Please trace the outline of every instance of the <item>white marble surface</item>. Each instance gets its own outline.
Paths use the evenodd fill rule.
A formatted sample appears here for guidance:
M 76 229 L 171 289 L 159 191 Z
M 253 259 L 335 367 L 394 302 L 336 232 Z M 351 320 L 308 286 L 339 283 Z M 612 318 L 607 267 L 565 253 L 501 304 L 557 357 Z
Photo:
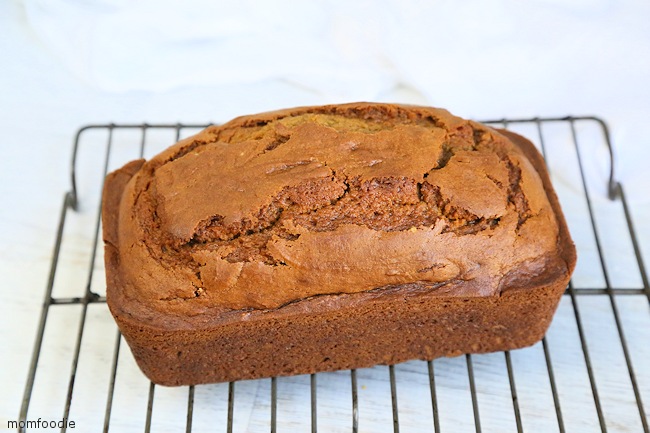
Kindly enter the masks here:
M 441 1 L 439 8 L 385 5 L 396 16 L 384 33 L 380 31 L 384 15 L 371 14 L 375 24 L 341 14 L 340 4 L 327 2 L 325 25 L 334 25 L 332 32 L 317 35 L 321 49 L 333 47 L 334 66 L 341 70 L 342 83 L 309 82 L 300 78 L 269 74 L 247 81 L 222 76 L 221 81 L 173 83 L 164 88 L 133 89 L 137 80 L 124 81 L 122 89 L 107 88 L 105 79 L 69 67 L 68 59 L 52 48 L 41 28 L 35 32 L 26 19 L 22 1 L 0 2 L 0 96 L 1 196 L 5 199 L 0 209 L 0 344 L 3 354 L 0 376 L 0 428 L 17 419 L 49 269 L 62 198 L 68 188 L 72 136 L 82 124 L 117 122 L 171 122 L 202 123 L 223 121 L 240 114 L 288 106 L 348 101 L 357 99 L 397 101 L 445 106 L 460 115 L 478 119 L 542 115 L 595 114 L 610 122 L 619 178 L 624 182 L 646 262 L 650 261 L 650 232 L 644 222 L 650 219 L 649 178 L 646 166 L 650 156 L 650 141 L 644 131 L 650 112 L 650 33 L 644 26 L 650 10 L 647 2 L 569 2 L 539 1 L 516 7 L 505 1 L 471 11 Z M 642 430 L 607 297 L 589 296 L 578 300 L 608 431 L 633 432 Z M 548 336 L 566 431 L 591 432 L 599 427 L 570 298 L 564 298 Z M 103 304 L 89 307 L 71 413 L 80 431 L 101 431 L 115 337 L 115 327 Z M 94 146 L 104 138 L 89 133 L 80 162 L 80 213 L 70 213 L 54 291 L 57 296 L 78 296 L 87 284 L 95 206 L 98 195 L 98 156 Z M 78 306 L 56 306 L 49 318 L 30 417 L 61 419 L 80 311 Z M 608 157 L 597 141 L 593 149 L 585 149 L 588 178 L 611 281 L 617 287 L 640 287 L 640 280 L 619 206 L 602 196 Z M 581 256 L 574 280 L 578 288 L 603 285 L 603 277 L 575 171 L 574 155 L 562 153 L 566 131 L 548 130 L 558 147 L 548 158 Z M 542 346 L 512 353 L 524 431 L 558 431 Z M 517 431 L 503 354 L 472 357 L 483 431 Z M 472 401 L 468 388 L 465 357 L 434 362 L 442 431 L 473 431 Z M 121 348 L 111 431 L 143 431 L 148 387 L 124 344 Z M 396 366 L 401 431 L 432 431 L 432 417 L 426 363 L 414 362 Z M 650 405 L 650 317 L 647 299 L 640 296 L 617 299 L 646 411 Z M 391 431 L 392 423 L 387 367 L 359 371 L 360 431 Z M 350 431 L 350 373 L 332 373 L 318 377 L 318 410 L 320 431 Z M 309 430 L 309 377 L 278 379 L 278 424 L 282 431 Z M 268 430 L 270 382 L 261 381 L 236 384 L 235 431 Z M 225 431 L 228 386 L 214 385 L 196 388 L 193 431 Z M 187 389 L 157 389 L 151 431 L 182 431 L 186 421 Z M 385 68 L 365 86 L 350 88 L 360 64 L 345 59 L 375 42 L 389 48 L 360 56 L 375 69 Z M 116 167 L 138 138 L 126 133 L 119 138 L 125 147 L 110 163 Z M 100 256 L 91 283 L 98 292 L 104 291 Z M 161 148 L 172 142 L 172 136 L 161 134 L 151 138 Z M 250 60 L 234 56 L 230 62 L 246 66 Z M 420 35 L 427 36 L 412 46 L 404 44 Z M 587 127 L 579 132 L 588 138 L 595 133 Z

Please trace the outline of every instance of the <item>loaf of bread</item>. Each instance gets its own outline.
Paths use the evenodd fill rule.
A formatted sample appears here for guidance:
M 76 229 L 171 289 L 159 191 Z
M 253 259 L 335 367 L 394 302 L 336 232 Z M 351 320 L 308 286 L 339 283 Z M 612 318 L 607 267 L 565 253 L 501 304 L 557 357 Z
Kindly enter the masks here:
M 143 372 L 155 383 L 167 385 L 195 384 L 366 367 L 405 361 L 520 348 L 538 342 L 546 331 L 576 262 L 576 253 L 542 159 L 532 144 L 518 135 L 455 117 L 442 109 L 386 104 L 357 103 L 292 109 L 241 117 L 183 140 L 148 161 L 134 161 L 106 177 L 103 213 L 108 306 Z

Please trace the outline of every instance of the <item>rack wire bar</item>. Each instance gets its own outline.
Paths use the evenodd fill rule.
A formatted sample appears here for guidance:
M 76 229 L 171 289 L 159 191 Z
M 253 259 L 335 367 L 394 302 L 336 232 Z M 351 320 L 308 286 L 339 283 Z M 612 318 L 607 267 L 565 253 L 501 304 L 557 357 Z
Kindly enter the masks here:
M 649 303 L 650 301 L 650 295 L 648 295 L 648 290 L 644 288 L 616 288 L 615 290 L 599 287 L 582 287 L 580 288 L 574 288 L 575 296 L 582 296 L 607 295 L 611 294 L 613 296 L 622 296 L 629 295 L 633 296 L 644 295 L 649 297 Z M 89 304 L 106 302 L 106 298 L 95 293 L 90 293 L 88 299 L 84 299 L 83 297 L 72 297 L 52 298 L 50 302 L 50 306 L 59 305 L 78 305 L 84 302 Z M 565 295 L 569 295 L 568 290 Z
M 623 206 L 625 216 L 637 263 L 644 287 L 642 289 L 646 296 L 649 303 L 650 303 L 650 283 L 648 282 L 648 278 L 644 262 L 641 253 L 633 223 L 622 184 L 617 183 L 616 188 L 616 195 L 621 198 L 621 202 Z M 610 296 L 614 292 L 610 290 L 609 292 Z M 615 293 L 617 293 L 621 289 L 616 289 Z
M 106 298 L 95 293 L 90 292 L 87 296 L 81 297 L 75 297 L 53 298 L 50 301 L 50 305 L 77 305 L 85 303 L 87 304 L 98 303 L 106 303 Z
M 644 433 L 650 433 L 642 395 L 642 385 L 636 372 L 643 371 L 647 376 L 647 364 L 634 365 L 619 306 L 620 297 L 644 297 L 650 305 L 650 286 L 638 239 L 623 187 L 614 177 L 613 153 L 608 128 L 605 122 L 595 116 L 567 116 L 547 118 L 500 119 L 483 122 L 508 128 L 513 125 L 529 125 L 535 127 L 542 152 L 546 159 L 547 139 L 544 132 L 544 124 L 563 124 L 569 127 L 571 140 L 577 160 L 581 191 L 584 197 L 604 283 L 589 287 L 576 287 L 570 282 L 564 295 L 569 299 L 581 351 L 581 359 L 587 372 L 588 382 L 585 388 L 594 402 L 598 426 L 603 433 L 609 430 L 602 402 L 602 384 L 598 384 L 598 373 L 594 367 L 578 299 L 584 296 L 605 296 L 612 313 L 618 339 L 625 363 L 614 368 L 625 369 Z M 64 238 L 64 229 L 69 210 L 78 211 L 78 153 L 85 132 L 91 130 L 107 131 L 107 139 L 104 144 L 102 182 L 108 170 L 115 139 L 114 131 L 123 130 L 139 130 L 138 155 L 143 158 L 151 130 L 168 130 L 174 133 L 177 142 L 183 130 L 203 128 L 211 124 L 145 124 L 98 124 L 85 126 L 77 132 L 74 139 L 70 174 L 71 190 L 64 195 L 44 297 L 18 421 L 26 421 L 34 394 L 36 376 L 44 347 L 44 338 L 51 306 L 80 305 L 81 309 L 72 352 L 72 359 L 63 410 L 63 418 L 69 418 L 74 395 L 85 327 L 89 319 L 88 304 L 105 304 L 106 298 L 93 290 L 92 283 L 99 244 L 101 201 L 97 210 L 89 257 L 90 261 L 83 296 L 52 296 Z M 580 122 L 590 122 L 598 125 L 610 158 L 608 193 L 610 199 L 621 203 L 627 229 L 643 287 L 613 287 L 608 270 L 605 255 L 606 249 L 599 234 L 596 216 L 586 179 L 581 137 L 575 125 Z M 550 346 L 545 337 L 541 342 L 545 372 L 548 378 L 558 430 L 563 433 L 567 432 L 566 407 L 562 405 L 562 394 L 556 378 L 557 368 L 554 364 Z M 112 353 L 105 405 L 98 417 L 103 416 L 103 433 L 109 433 L 112 419 L 118 414 L 113 410 L 120 361 L 121 335 L 117 330 Z M 525 432 L 524 394 L 519 392 L 520 378 L 516 374 L 510 351 L 504 353 L 512 407 L 518 433 Z M 437 433 L 443 431 L 441 419 L 445 416 L 440 407 L 435 374 L 435 361 L 427 361 L 423 371 L 433 417 L 421 420 L 423 425 L 433 423 L 433 430 Z M 465 357 L 469 385 L 466 391 L 471 395 L 474 431 L 482 432 L 479 399 L 484 397 L 477 389 L 472 354 Z M 407 417 L 401 418 L 404 424 L 400 426 L 400 406 L 409 404 L 406 400 L 398 404 L 397 388 L 410 385 L 399 384 L 394 367 L 390 364 L 388 381 L 390 385 L 393 432 L 399 433 L 401 427 L 407 431 Z M 351 412 L 351 430 L 355 433 L 359 431 L 360 399 L 365 398 L 356 370 L 350 370 Z M 317 374 L 312 374 L 309 381 L 310 415 L 311 433 L 317 433 L 319 425 L 319 383 Z M 270 401 L 270 429 L 272 433 L 281 430 L 278 421 L 278 393 L 277 378 L 271 378 Z M 231 381 L 228 385 L 225 430 L 231 433 L 234 427 L 236 383 Z M 187 393 L 185 431 L 191 433 L 197 422 L 195 407 L 195 386 L 190 386 Z M 144 431 L 151 433 L 156 384 L 149 382 Z M 19 427 L 20 432 L 27 431 L 25 427 Z
M 571 298 L 573 310 L 581 345 L 593 397 L 597 413 L 600 426 L 602 432 L 606 433 L 607 429 L 598 392 L 588 347 L 586 337 L 584 331 L 579 309 L 575 296 L 572 281 L 569 284 L 569 291 Z
M 548 344 L 545 336 L 542 340 L 543 348 L 549 381 L 553 398 L 556 415 L 558 424 L 558 428 L 561 433 L 565 433 L 566 431 L 564 426 L 564 422 L 562 416 L 562 412 L 554 373 Z
M 515 416 L 517 428 L 518 433 L 522 433 L 523 429 L 519 406 L 516 388 L 513 370 L 510 354 L 510 351 L 504 351 L 508 375 L 510 385 L 511 395 L 513 403 L 513 408 Z
M 562 417 L 562 413 L 554 374 L 550 352 L 545 336 L 542 340 L 542 342 L 549 381 L 551 387 L 557 419 L 560 433 L 565 433 L 564 423 Z M 540 145 L 540 147 L 547 169 L 550 175 L 550 167 L 548 167 L 547 158 L 546 145 L 542 128 L 542 124 L 539 118 L 535 118 L 534 123 L 536 127 L 537 135 Z M 508 124 L 504 121 L 504 128 Z M 613 158 L 612 160 L 612 166 L 613 164 Z

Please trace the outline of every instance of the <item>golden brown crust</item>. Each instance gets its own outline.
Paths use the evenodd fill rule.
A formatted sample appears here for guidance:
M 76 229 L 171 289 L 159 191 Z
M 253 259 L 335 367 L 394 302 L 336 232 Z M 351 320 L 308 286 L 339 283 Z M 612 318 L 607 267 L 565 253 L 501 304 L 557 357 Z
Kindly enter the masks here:
M 300 108 L 239 118 L 182 141 L 146 163 L 135 162 L 107 178 L 104 201 L 108 304 L 145 373 L 164 384 L 197 383 L 366 366 L 376 363 L 442 356 L 457 352 L 501 350 L 531 344 L 543 335 L 575 264 L 575 250 L 540 155 L 526 139 L 451 116 L 447 111 L 420 107 L 360 103 L 334 106 Z M 396 334 L 381 329 L 404 328 L 415 334 L 420 322 L 430 323 L 432 328 L 412 338 L 420 342 L 386 351 L 378 341 L 392 341 Z M 349 338 L 375 328 L 362 358 L 346 352 Z M 304 352 L 303 356 L 290 351 L 283 357 L 272 354 L 274 347 L 257 347 L 267 334 Z M 329 335 L 327 344 L 317 349 L 309 335 Z M 223 357 L 246 358 L 236 369 Z M 482 322 L 482 326 L 467 325 L 468 316 Z M 215 355 L 214 345 L 229 346 Z M 349 334 L 335 336 L 332 326 Z M 225 364 L 213 371 L 205 365 Z M 422 342 L 432 338 L 438 348 Z M 252 348 L 243 346 L 247 334 Z M 527 322 L 521 330 L 514 321 Z M 260 356 L 249 359 L 254 348 Z

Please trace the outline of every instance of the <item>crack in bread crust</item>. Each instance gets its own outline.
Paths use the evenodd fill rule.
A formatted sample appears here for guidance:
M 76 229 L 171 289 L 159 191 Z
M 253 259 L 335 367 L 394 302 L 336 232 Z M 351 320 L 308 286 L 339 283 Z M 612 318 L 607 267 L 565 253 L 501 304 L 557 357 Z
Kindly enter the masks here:
M 178 253 L 176 258 L 164 253 L 155 257 L 162 261 L 176 263 L 188 260 L 188 266 L 193 262 L 185 252 L 205 248 L 215 249 L 228 243 L 234 243 L 236 250 L 225 256 L 228 261 L 260 261 L 273 266 L 280 264 L 266 253 L 266 244 L 274 235 L 289 239 L 298 237 L 287 232 L 282 226 L 282 221 L 289 220 L 312 231 L 330 231 L 342 224 L 356 224 L 383 231 L 400 231 L 422 226 L 432 226 L 440 219 L 444 219 L 446 226 L 444 231 L 467 235 L 498 227 L 500 217 L 485 218 L 453 205 L 449 200 L 442 197 L 439 188 L 426 181 L 429 171 L 423 174 L 423 181 L 396 177 L 375 178 L 361 182 L 359 176 L 338 178 L 332 169 L 330 183 L 338 187 L 328 203 L 315 203 L 311 208 L 297 203 L 295 199 L 327 188 L 328 179 L 319 179 L 290 188 L 286 187 L 265 206 L 258 211 L 254 218 L 240 220 L 228 225 L 224 224 L 222 215 L 215 215 L 199 223 L 191 239 L 184 243 L 170 236 L 161 243 L 162 250 Z M 341 130 L 354 129 L 370 134 L 389 129 L 397 124 L 422 125 L 445 129 L 449 137 L 442 146 L 442 154 L 430 171 L 443 170 L 458 148 L 475 150 L 490 145 L 487 131 L 469 122 L 457 131 L 449 131 L 441 121 L 433 116 L 414 116 L 406 111 L 399 111 L 397 115 L 388 119 L 383 111 L 379 109 L 368 113 L 351 110 L 333 113 L 323 110 L 296 117 L 287 116 L 267 121 L 249 121 L 238 127 L 215 132 L 213 141 L 195 140 L 180 149 L 152 172 L 155 177 L 155 170 L 222 139 L 229 144 L 251 140 L 264 140 L 271 133 L 272 139 L 262 153 L 271 152 L 291 139 L 291 130 L 283 123 L 280 132 L 270 127 L 283 120 L 293 127 L 305 122 L 312 122 L 338 126 Z M 520 170 L 504 155 L 509 172 L 508 200 L 520 214 L 520 224 L 525 223 L 527 204 L 519 186 Z M 355 121 L 350 125 L 336 125 L 341 121 L 351 119 Z M 501 189 L 501 183 L 492 176 L 486 175 Z M 462 140 L 472 135 L 470 144 Z M 413 197 L 414 187 L 417 192 L 418 199 Z M 157 216 L 154 204 L 153 217 Z

